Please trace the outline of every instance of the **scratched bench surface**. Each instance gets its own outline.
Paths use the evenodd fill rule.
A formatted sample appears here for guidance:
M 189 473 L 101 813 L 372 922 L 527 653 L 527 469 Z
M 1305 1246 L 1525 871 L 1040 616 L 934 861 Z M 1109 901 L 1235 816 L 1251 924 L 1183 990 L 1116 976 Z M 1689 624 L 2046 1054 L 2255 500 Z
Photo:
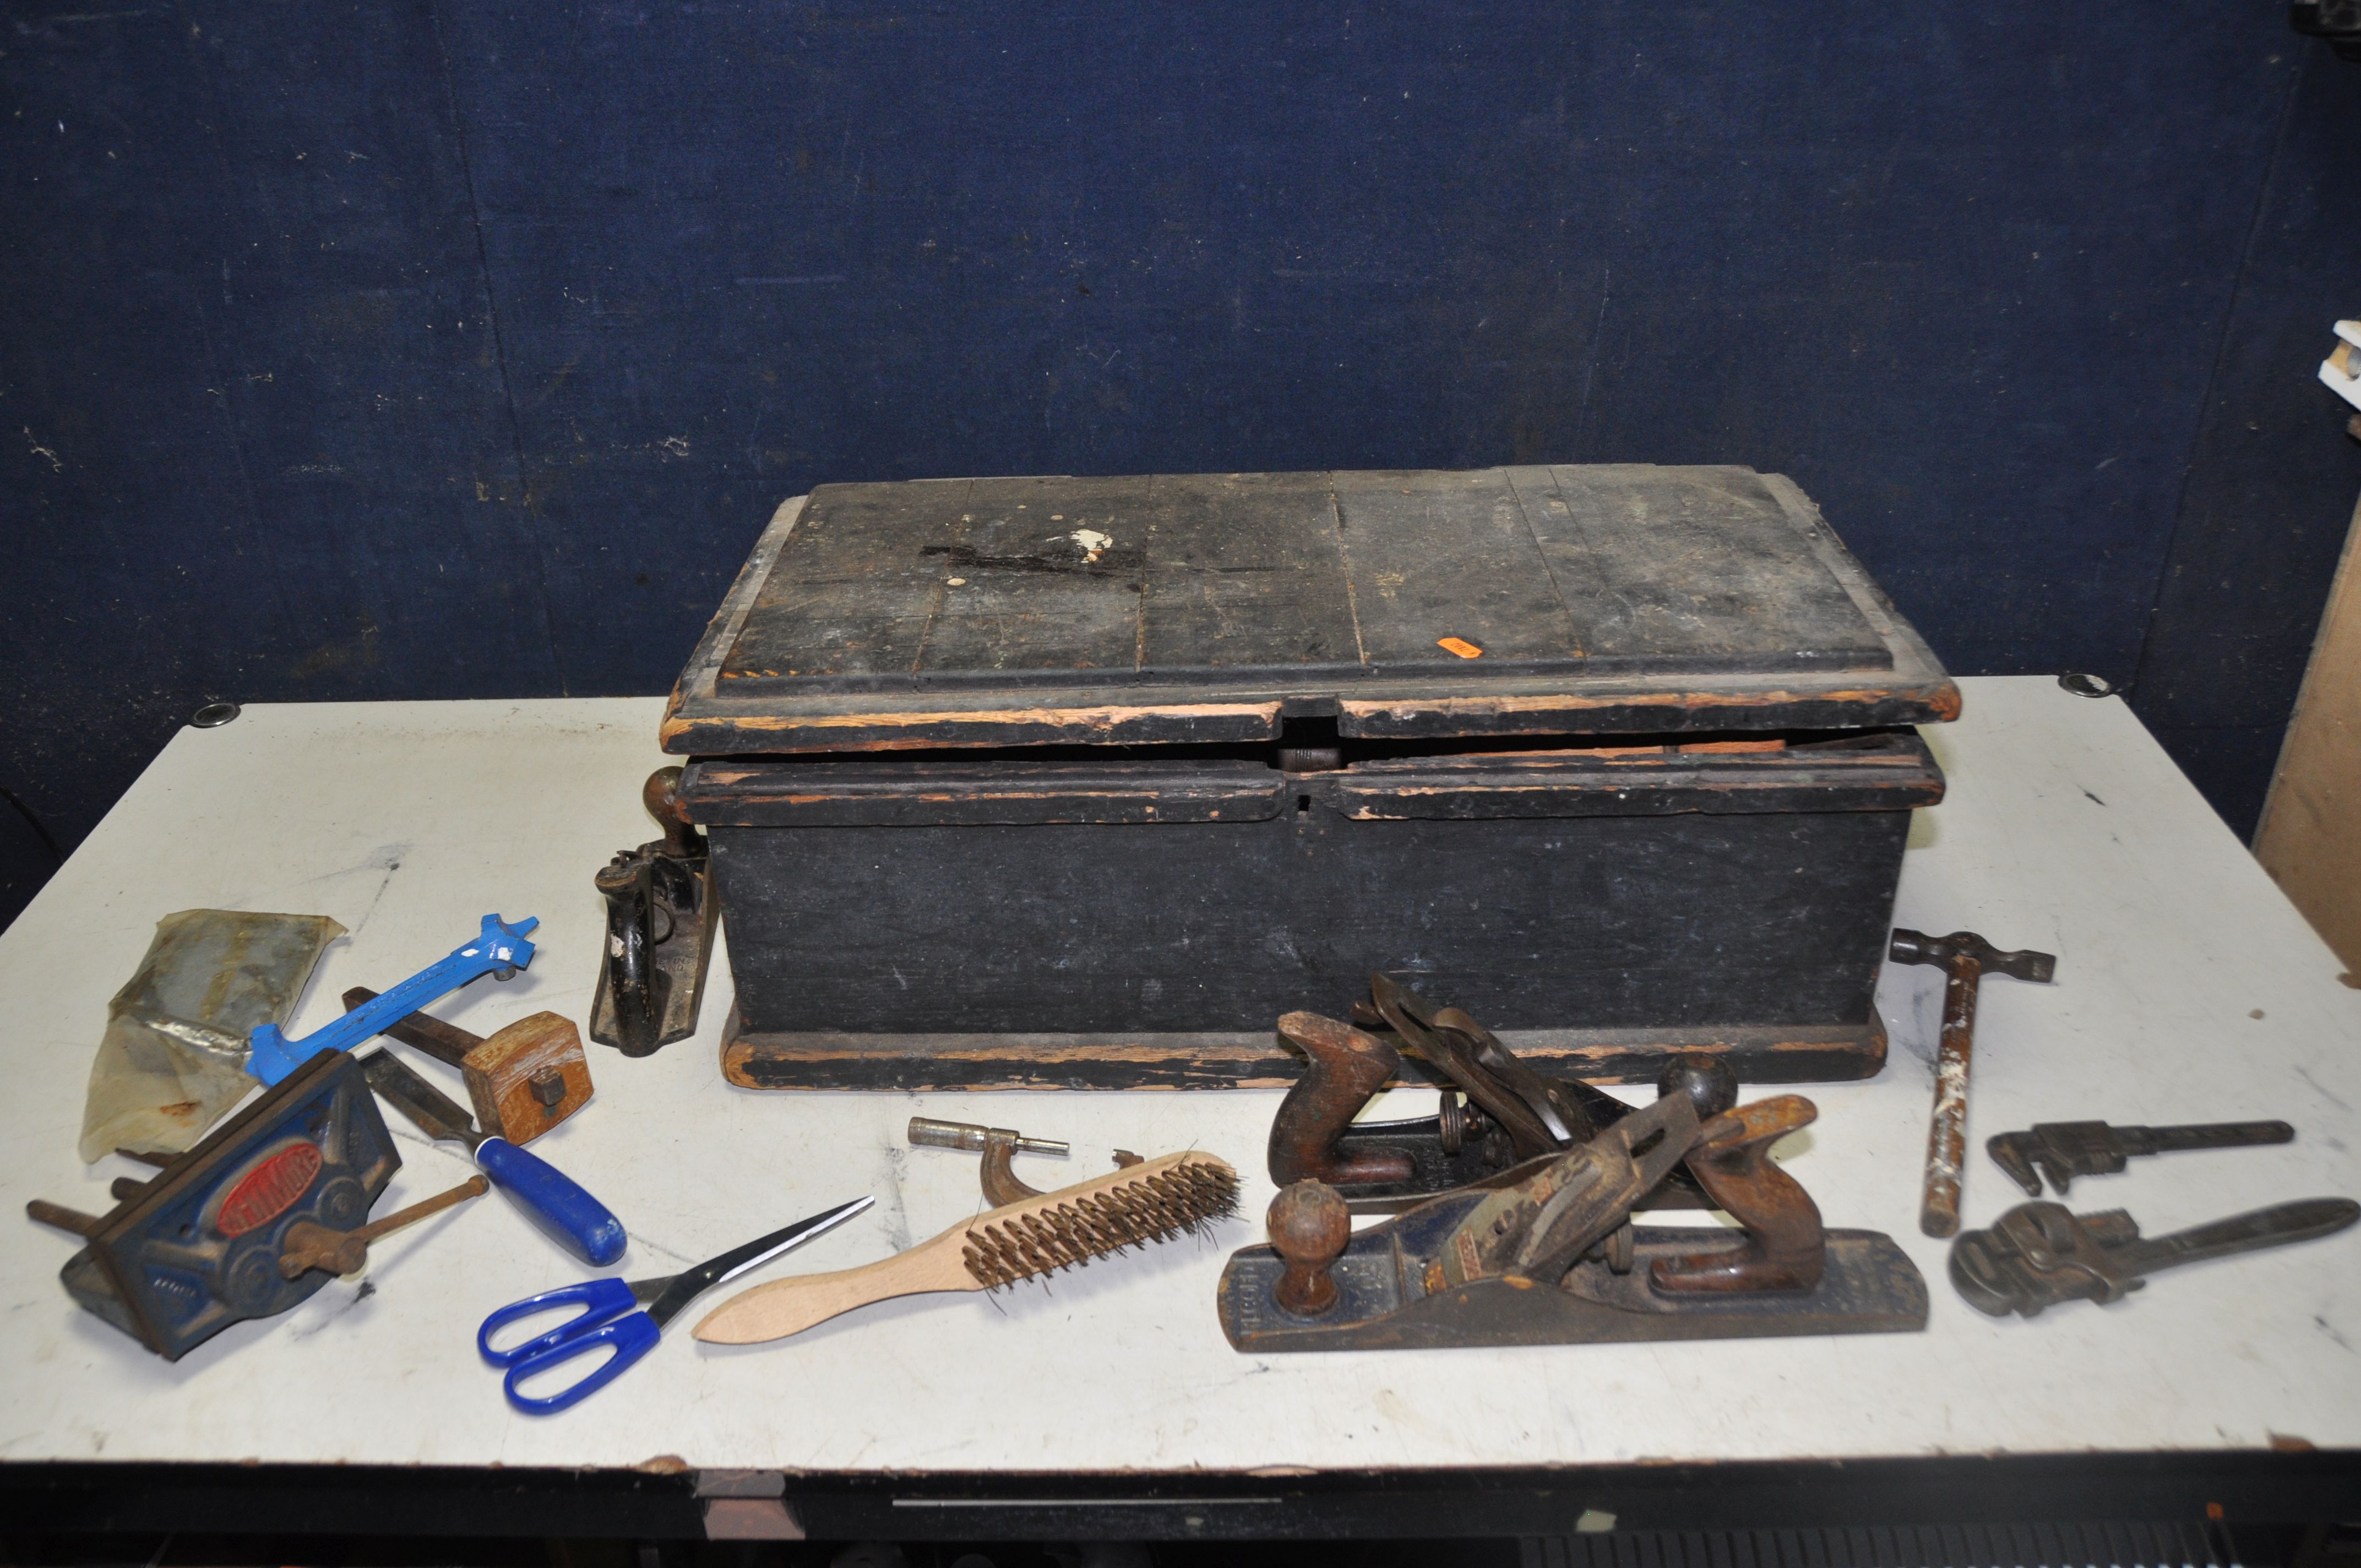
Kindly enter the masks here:
M 1283 1467 L 1501 1466 L 1976 1453 L 2261 1449 L 2278 1433 L 2332 1448 L 2361 1442 L 2361 1234 L 2169 1273 L 2117 1307 L 2064 1306 L 2029 1322 L 1982 1318 L 1942 1277 L 1945 1249 L 1915 1230 L 1941 977 L 1925 968 L 1886 970 L 1881 999 L 1893 1057 L 1877 1080 L 1808 1089 L 1823 1113 L 1785 1152 L 1831 1224 L 1889 1233 L 1929 1277 L 1932 1321 L 1920 1335 L 1250 1357 L 1226 1345 L 1213 1304 L 1227 1252 L 1259 1239 L 1272 1091 L 1149 1094 L 777 1094 L 728 1088 L 717 1056 L 730 983 L 720 961 L 697 1036 L 636 1062 L 591 1047 L 598 1097 L 534 1147 L 612 1203 L 632 1233 L 622 1277 L 657 1275 L 865 1191 L 876 1210 L 747 1279 L 867 1263 L 977 1211 L 973 1157 L 906 1146 L 911 1114 L 1013 1126 L 1074 1146 L 1068 1161 L 1018 1157 L 1016 1172 L 1041 1187 L 1108 1170 L 1113 1150 L 1210 1149 L 1241 1169 L 1246 1214 L 1210 1244 L 1167 1245 L 1002 1294 L 900 1299 L 766 1347 L 702 1347 L 676 1322 L 648 1359 L 569 1414 L 536 1420 L 511 1412 L 470 1338 L 492 1307 L 585 1274 L 495 1193 L 377 1244 L 364 1281 L 335 1281 L 285 1317 L 237 1326 L 169 1365 L 71 1302 L 56 1279 L 75 1239 L 25 1222 L 0 1257 L 0 1459 L 216 1459 L 619 1467 L 673 1454 L 699 1468 L 1184 1472 Z M 2123 707 L 2026 680 L 1967 680 L 1963 719 L 1927 731 L 1952 787 L 1907 852 L 1896 922 L 2057 953 L 2058 983 L 1984 985 L 1971 1098 L 1966 1223 L 1985 1225 L 2020 1196 L 1980 1154 L 1984 1135 L 2048 1119 L 2141 1124 L 2281 1116 L 2300 1130 L 2290 1146 L 2163 1157 L 2074 1185 L 2076 1210 L 2124 1207 L 2158 1232 L 2294 1197 L 2361 1193 L 2361 992 Z M 590 876 L 612 851 L 652 836 L 638 803 L 664 703 L 657 699 L 252 707 L 225 729 L 183 731 L 0 943 L 9 1093 L 0 1099 L 0 1199 L 103 1210 L 120 1160 L 83 1168 L 74 1152 L 86 1077 L 110 997 L 137 966 L 159 916 L 203 905 L 331 915 L 353 932 L 323 959 L 291 1030 L 317 1028 L 349 985 L 382 986 L 446 951 L 488 911 L 542 917 L 540 957 L 515 981 L 475 984 L 435 1011 L 480 1034 L 547 1007 L 580 1020 L 589 1006 L 602 915 Z M 379 1213 L 462 1180 L 462 1157 L 390 1117 L 403 1159 Z M 404 1053 L 455 1097 L 456 1072 Z M 1416 1114 L 1422 1097 L 1404 1091 L 1383 1113 Z
M 1085 719 L 1002 735 L 984 729 L 993 715 L 1109 704 L 1188 710 L 1198 721 L 1126 734 L 1137 740 L 1237 739 L 1268 732 L 1279 706 L 1339 718 L 1346 734 L 1365 732 L 1356 702 L 1424 699 L 1389 722 L 1395 735 L 1467 733 L 1459 713 L 1487 698 L 1563 699 L 1559 728 L 1591 727 L 1565 715 L 1635 681 L 1714 701 L 1722 726 L 1787 724 L 1763 698 L 1795 689 L 1914 696 L 1915 709 L 1838 722 L 1938 718 L 1948 686 L 1934 663 L 1807 499 L 1787 480 L 1742 467 L 1600 465 L 1434 471 L 1009 477 L 822 486 L 765 538 L 682 684 L 686 717 L 745 721 L 747 736 L 713 723 L 699 742 L 716 750 L 774 749 L 788 728 L 797 745 L 860 745 L 862 716 L 884 724 L 949 706 L 968 713 L 991 742 L 1108 739 Z M 1231 732 L 1205 729 L 1207 709 L 1235 716 Z

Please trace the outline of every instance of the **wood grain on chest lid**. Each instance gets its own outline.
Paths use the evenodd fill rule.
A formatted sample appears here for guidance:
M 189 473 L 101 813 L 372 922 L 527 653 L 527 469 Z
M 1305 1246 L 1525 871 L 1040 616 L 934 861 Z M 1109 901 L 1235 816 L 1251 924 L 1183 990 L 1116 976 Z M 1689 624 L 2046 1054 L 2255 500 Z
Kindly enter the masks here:
M 1893 652 L 1861 602 L 1874 592 L 1825 527 L 1746 468 L 1626 466 L 1484 470 L 1005 478 L 820 487 L 783 546 L 718 674 L 734 694 L 1244 685 L 1318 696 L 1368 676 L 1486 678 L 1676 672 L 1752 674 L 1893 668 Z

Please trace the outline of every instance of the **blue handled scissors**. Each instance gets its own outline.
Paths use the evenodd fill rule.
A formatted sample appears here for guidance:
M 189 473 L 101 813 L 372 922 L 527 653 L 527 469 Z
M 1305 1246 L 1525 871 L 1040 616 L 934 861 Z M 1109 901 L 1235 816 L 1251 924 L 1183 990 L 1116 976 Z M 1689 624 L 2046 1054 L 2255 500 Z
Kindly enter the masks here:
M 540 1414 L 565 1409 L 610 1381 L 655 1345 L 663 1327 L 704 1291 L 755 1267 L 858 1215 L 873 1204 L 874 1197 L 865 1196 L 759 1238 L 674 1276 L 631 1282 L 608 1277 L 533 1295 L 497 1310 L 485 1320 L 478 1337 L 478 1351 L 488 1363 L 506 1369 L 503 1384 L 508 1401 L 522 1412 Z M 536 1397 L 519 1392 L 522 1380 L 606 1345 L 614 1353 L 587 1376 L 555 1394 Z M 511 1348 L 495 1349 L 490 1343 L 494 1332 L 521 1319 L 569 1304 L 582 1310 L 553 1329 Z

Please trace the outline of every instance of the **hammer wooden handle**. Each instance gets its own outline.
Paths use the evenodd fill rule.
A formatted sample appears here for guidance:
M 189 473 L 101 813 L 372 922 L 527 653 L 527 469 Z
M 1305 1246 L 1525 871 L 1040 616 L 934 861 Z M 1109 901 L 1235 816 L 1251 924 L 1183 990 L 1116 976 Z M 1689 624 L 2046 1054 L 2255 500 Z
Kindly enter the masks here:
M 1922 1234 L 1945 1239 L 1958 1233 L 1966 1146 L 1967 1092 L 1980 982 L 1986 971 L 2046 984 L 2054 979 L 2055 955 L 2035 950 L 2000 951 L 1975 932 L 1957 931 L 1940 938 L 1899 927 L 1892 933 L 1887 956 L 1895 962 L 1939 967 L 1946 975 L 1945 1001 L 1936 1071 L 1936 1099 L 1931 1121 L 1920 1217 Z
M 1959 1231 L 1966 1145 L 1967 1094 L 1981 973 L 1967 959 L 1968 973 L 1962 977 L 1956 966 L 1948 976 L 1936 1071 L 1936 1090 L 1927 1157 L 1920 1218 L 1921 1233 L 1935 1238 L 1949 1237 Z

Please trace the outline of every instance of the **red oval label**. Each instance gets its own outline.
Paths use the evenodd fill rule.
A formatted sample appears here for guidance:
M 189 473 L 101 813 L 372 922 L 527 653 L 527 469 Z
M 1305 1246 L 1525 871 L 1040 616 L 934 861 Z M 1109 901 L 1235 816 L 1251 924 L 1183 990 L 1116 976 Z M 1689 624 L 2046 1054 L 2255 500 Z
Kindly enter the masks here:
M 321 1149 L 308 1142 L 298 1142 L 268 1157 L 242 1177 L 221 1201 L 214 1227 L 226 1237 L 236 1237 L 260 1227 L 286 1212 L 303 1195 L 324 1163 Z

